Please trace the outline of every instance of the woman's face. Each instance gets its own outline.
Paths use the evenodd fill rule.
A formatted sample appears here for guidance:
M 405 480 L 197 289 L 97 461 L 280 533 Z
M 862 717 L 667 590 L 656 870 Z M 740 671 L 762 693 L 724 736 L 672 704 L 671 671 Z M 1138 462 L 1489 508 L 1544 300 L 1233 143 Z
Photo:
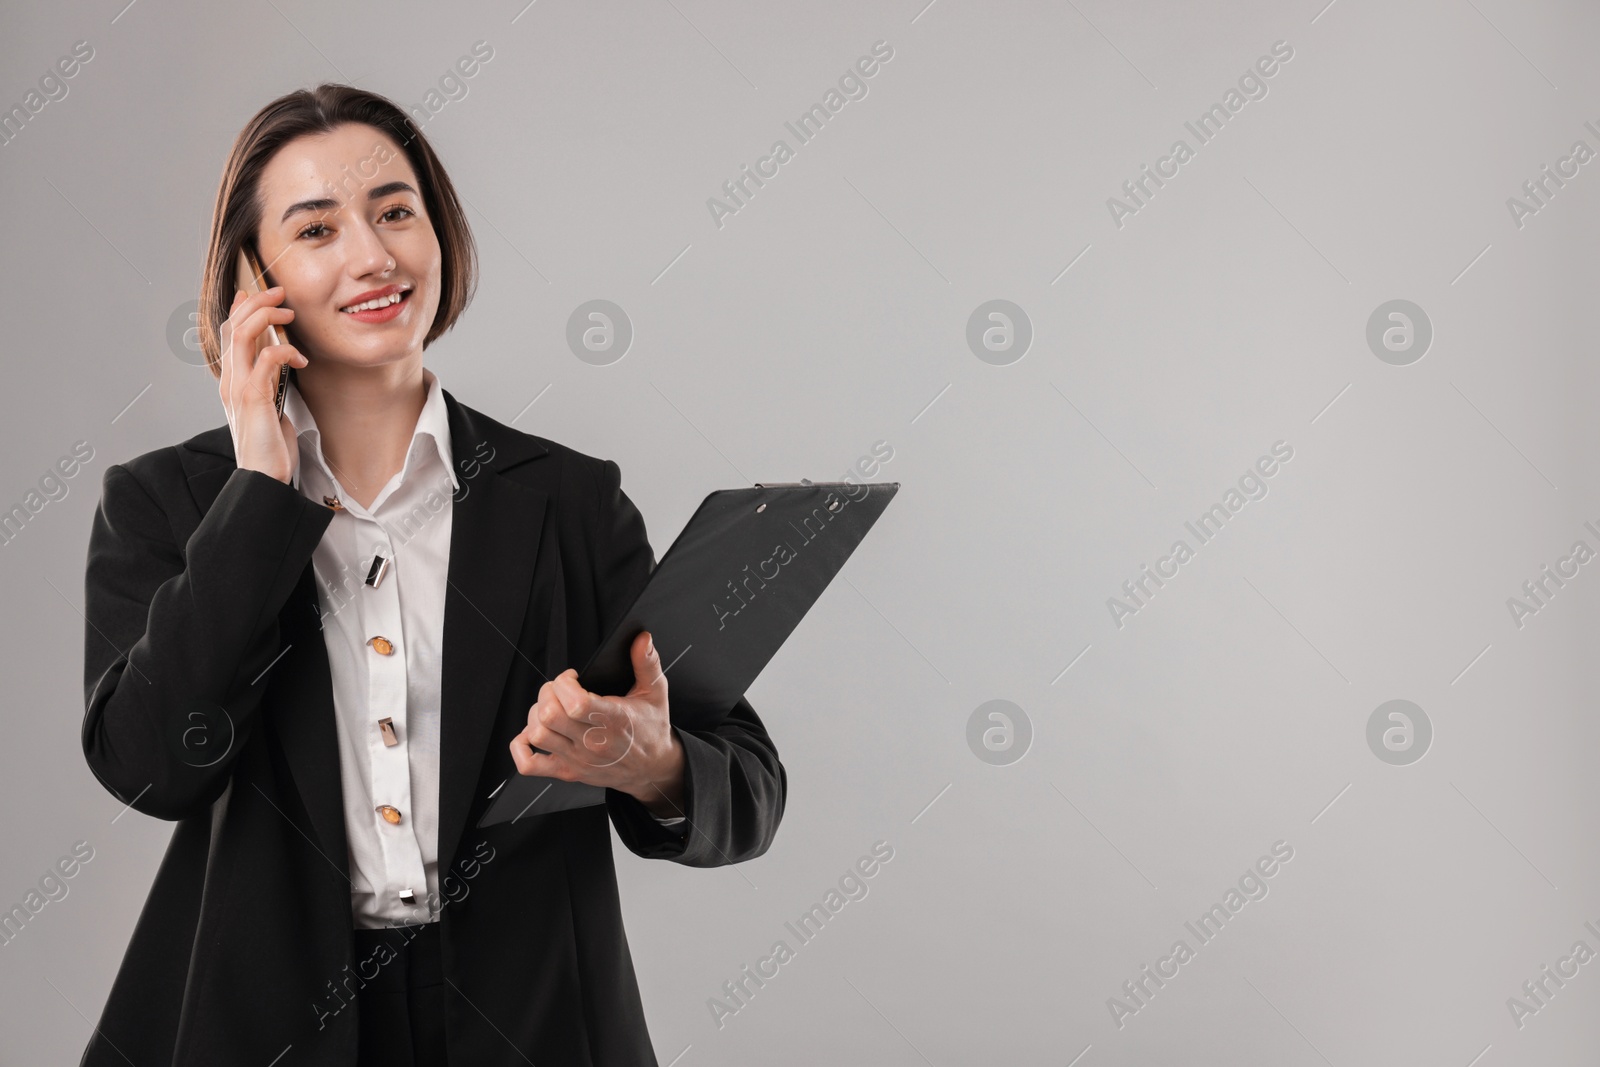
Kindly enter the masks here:
M 434 319 L 441 293 L 441 248 L 421 198 L 420 185 L 404 153 L 388 135 L 364 124 L 346 123 L 325 134 L 302 136 L 283 146 L 264 168 L 260 185 L 262 215 L 256 238 L 269 282 L 285 287 L 284 305 L 297 312 L 289 328 L 291 341 L 310 361 L 301 373 L 314 372 L 320 362 L 367 367 L 421 358 L 422 344 Z M 344 310 L 396 289 L 404 295 L 398 305 L 357 313 Z

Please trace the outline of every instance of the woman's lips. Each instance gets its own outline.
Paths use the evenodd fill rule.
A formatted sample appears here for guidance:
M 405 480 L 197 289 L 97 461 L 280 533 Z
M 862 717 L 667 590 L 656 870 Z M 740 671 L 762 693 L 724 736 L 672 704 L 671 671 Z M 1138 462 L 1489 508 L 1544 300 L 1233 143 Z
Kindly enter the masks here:
M 340 316 L 366 323 L 379 324 L 390 321 L 399 316 L 407 304 L 414 290 L 406 290 L 399 301 L 380 308 L 355 312 L 339 312 Z

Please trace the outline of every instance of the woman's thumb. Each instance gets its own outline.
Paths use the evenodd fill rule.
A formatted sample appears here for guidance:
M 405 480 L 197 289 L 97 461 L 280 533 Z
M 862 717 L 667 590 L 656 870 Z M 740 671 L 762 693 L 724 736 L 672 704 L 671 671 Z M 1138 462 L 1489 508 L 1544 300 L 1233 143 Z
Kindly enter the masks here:
M 653 635 L 644 631 L 645 639 L 637 654 L 639 658 L 636 662 L 636 676 L 652 688 L 665 676 L 660 665 L 658 653 L 654 645 Z

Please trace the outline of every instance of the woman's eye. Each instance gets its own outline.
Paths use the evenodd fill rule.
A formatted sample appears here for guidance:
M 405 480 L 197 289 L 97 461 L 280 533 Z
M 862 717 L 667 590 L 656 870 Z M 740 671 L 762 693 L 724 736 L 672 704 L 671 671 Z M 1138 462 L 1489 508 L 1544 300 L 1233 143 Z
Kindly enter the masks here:
M 298 236 L 302 238 L 322 236 L 327 229 L 326 225 L 320 221 L 309 226 L 300 232 Z M 384 211 L 379 218 L 388 219 L 390 215 L 396 212 L 403 212 L 402 218 L 415 216 L 416 212 L 403 205 L 394 205 Z

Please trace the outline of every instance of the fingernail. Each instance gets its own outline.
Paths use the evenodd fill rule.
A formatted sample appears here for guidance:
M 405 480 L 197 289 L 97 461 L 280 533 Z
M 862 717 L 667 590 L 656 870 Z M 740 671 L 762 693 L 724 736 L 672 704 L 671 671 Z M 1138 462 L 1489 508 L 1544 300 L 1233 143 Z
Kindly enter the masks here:
M 654 656 L 655 654 L 655 650 L 653 642 L 653 635 L 647 634 L 647 655 Z

